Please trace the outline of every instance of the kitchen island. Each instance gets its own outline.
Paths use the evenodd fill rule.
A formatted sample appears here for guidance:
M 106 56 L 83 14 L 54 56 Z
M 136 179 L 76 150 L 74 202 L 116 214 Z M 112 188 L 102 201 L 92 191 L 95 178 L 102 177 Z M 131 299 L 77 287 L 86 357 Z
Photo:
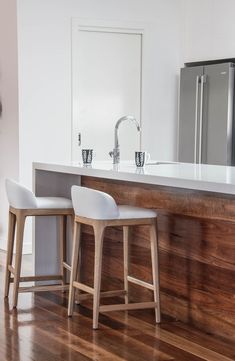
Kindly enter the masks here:
M 144 169 L 136 169 L 135 164 L 127 163 L 115 166 L 108 162 L 98 162 L 90 167 L 86 167 L 79 164 L 57 164 L 33 163 L 34 189 L 37 196 L 70 196 L 71 185 L 76 184 L 104 191 L 112 195 L 118 204 L 126 204 L 156 209 L 158 214 L 160 261 L 161 310 L 163 314 L 195 326 L 205 331 L 235 341 L 235 167 L 173 163 L 146 165 Z M 35 224 L 35 238 L 34 242 L 35 274 L 57 273 L 59 267 L 57 263 L 58 247 L 56 239 L 56 219 L 37 217 Z M 113 289 L 122 287 L 123 272 L 122 257 L 122 231 L 119 227 L 107 231 L 104 243 L 103 279 L 102 288 Z M 150 254 L 148 238 L 144 226 L 133 229 L 131 244 L 131 273 L 144 281 L 151 281 Z M 92 283 L 93 257 L 93 241 L 91 229 L 84 226 L 82 237 L 82 250 L 83 254 L 82 277 L 87 283 Z M 131 299 L 149 300 L 152 296 L 151 292 L 135 285 L 131 285 Z M 68 248 L 68 258 L 72 251 Z

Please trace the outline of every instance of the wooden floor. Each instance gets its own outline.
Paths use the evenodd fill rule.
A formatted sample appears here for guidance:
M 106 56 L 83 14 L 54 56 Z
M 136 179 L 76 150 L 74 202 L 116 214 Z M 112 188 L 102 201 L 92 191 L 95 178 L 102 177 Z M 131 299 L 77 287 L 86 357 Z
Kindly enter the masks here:
M 87 303 L 82 306 L 76 306 L 73 318 L 67 319 L 67 295 L 60 292 L 49 293 L 45 292 L 34 295 L 30 294 L 20 294 L 18 311 L 12 310 L 7 301 L 3 299 L 3 290 L 4 268 L 1 264 L 5 258 L 0 254 L 0 290 L 1 294 L 0 303 L 0 361 L 26 361 L 31 360 L 40 361 L 65 360 L 72 361 L 76 360 L 83 361 L 91 360 L 102 361 L 119 361 L 123 360 L 138 361 L 156 360 L 161 361 L 198 361 L 202 360 L 215 361 L 224 361 L 235 360 L 235 345 L 200 332 L 174 320 L 170 320 L 164 317 L 160 326 L 154 325 L 154 315 L 152 311 L 113 312 L 100 317 L 100 330 L 92 331 L 92 319 L 91 304 Z M 25 273 L 28 274 L 31 263 L 29 255 L 24 257 Z

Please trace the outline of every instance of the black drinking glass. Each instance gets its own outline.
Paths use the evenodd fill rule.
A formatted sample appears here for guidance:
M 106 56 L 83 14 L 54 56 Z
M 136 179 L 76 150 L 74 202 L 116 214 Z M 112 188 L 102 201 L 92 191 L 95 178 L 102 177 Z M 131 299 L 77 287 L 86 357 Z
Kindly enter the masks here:
M 135 162 L 137 167 L 143 167 L 145 163 L 145 152 L 137 151 L 135 153 Z
M 137 167 L 144 167 L 146 160 L 147 162 L 150 158 L 150 157 L 149 153 L 148 153 L 141 151 L 136 151 L 135 154 L 135 163 Z
M 93 149 L 82 149 L 82 156 L 83 164 L 90 164 L 92 163 L 93 155 Z

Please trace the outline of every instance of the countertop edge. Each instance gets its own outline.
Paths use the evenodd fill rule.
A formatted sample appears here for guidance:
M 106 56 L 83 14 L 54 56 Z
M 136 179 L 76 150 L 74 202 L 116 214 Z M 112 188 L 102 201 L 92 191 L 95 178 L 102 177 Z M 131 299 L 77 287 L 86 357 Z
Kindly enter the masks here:
M 34 162 L 33 165 L 33 170 L 40 170 L 57 172 L 62 173 L 73 174 L 83 176 L 88 176 L 107 179 L 140 183 L 146 184 L 163 186 L 179 188 L 184 189 L 189 189 L 197 191 L 203 191 L 213 193 L 227 194 L 231 195 L 235 195 L 235 184 L 230 184 L 207 181 L 187 179 L 172 177 L 161 176 L 157 175 L 141 174 L 134 173 L 121 171 L 102 169 L 84 167 L 82 166 L 68 165 L 52 163 Z

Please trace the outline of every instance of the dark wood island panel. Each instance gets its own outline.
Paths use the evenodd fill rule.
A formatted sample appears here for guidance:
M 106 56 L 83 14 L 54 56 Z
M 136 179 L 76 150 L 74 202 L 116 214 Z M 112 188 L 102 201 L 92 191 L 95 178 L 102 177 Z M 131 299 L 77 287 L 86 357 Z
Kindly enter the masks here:
M 119 204 L 127 204 L 156 209 L 158 214 L 160 257 L 161 309 L 163 313 L 212 334 L 231 340 L 235 340 L 235 196 L 183 189 L 111 180 L 82 176 L 82 185 L 107 192 L 112 195 Z M 102 289 L 111 289 L 122 287 L 123 278 L 122 251 L 122 230 L 117 228 L 107 230 L 104 245 L 103 278 Z M 146 281 L 151 281 L 150 254 L 149 244 L 145 227 L 139 228 L 132 231 L 131 254 L 131 270 L 134 275 Z M 93 237 L 89 228 L 83 228 L 82 252 L 84 252 L 82 269 L 84 281 L 92 282 L 93 248 Z M 130 285 L 132 299 L 150 300 L 152 296 L 151 292 L 135 285 Z

